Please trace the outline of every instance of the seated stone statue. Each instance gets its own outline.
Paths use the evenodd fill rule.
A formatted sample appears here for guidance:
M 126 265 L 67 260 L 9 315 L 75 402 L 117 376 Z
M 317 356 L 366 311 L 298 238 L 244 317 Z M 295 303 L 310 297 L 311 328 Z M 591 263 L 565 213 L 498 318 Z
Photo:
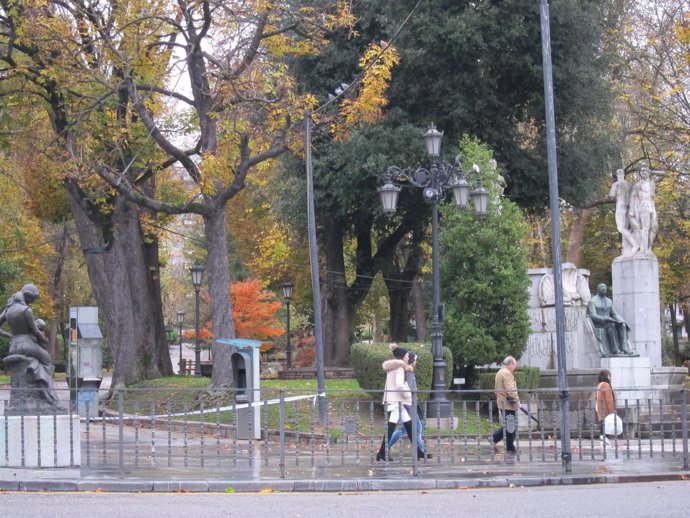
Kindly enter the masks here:
M 39 292 L 35 285 L 28 284 L 10 298 L 0 316 L 0 326 L 8 324 L 11 334 L 0 329 L 0 334 L 10 338 L 9 354 L 4 359 L 4 363 L 11 376 L 10 404 L 7 410 L 8 414 L 42 414 L 61 413 L 65 410 L 60 407 L 53 391 L 53 377 L 54 367 L 46 348 L 47 340 L 39 327 L 43 321 L 35 321 L 29 304 L 38 298 Z
M 587 306 L 587 315 L 591 320 L 600 348 L 601 353 L 603 357 L 618 356 L 640 356 L 631 349 L 628 339 L 629 326 L 621 316 L 617 313 L 613 307 L 612 300 L 607 297 L 607 285 L 602 283 L 598 285 L 596 295 L 592 297 Z

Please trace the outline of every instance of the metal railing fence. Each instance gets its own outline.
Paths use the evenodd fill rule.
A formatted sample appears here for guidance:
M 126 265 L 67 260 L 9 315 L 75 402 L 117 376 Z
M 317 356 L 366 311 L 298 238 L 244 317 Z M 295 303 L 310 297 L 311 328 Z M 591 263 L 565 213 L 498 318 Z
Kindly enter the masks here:
M 410 468 L 413 475 L 428 466 L 464 469 L 489 463 L 510 462 L 560 464 L 560 400 L 558 390 L 535 390 L 523 395 L 524 412 L 518 412 L 517 455 L 507 454 L 502 447 L 495 449 L 487 437 L 506 424 L 496 406 L 493 391 L 466 391 L 451 393 L 451 419 L 426 418 L 426 393 L 418 394 L 422 420 L 421 440 L 428 459 L 417 458 L 417 404 L 410 406 L 413 433 L 411 442 L 404 436 L 382 456 L 378 455 L 382 442 L 388 443 L 386 418 L 379 393 L 327 390 L 324 395 L 298 390 L 263 390 L 254 398 L 245 396 L 251 391 L 166 390 L 116 389 L 109 401 L 71 401 L 68 393 L 61 394 L 70 416 L 76 416 L 61 433 L 70 435 L 70 448 L 79 449 L 79 455 L 69 454 L 71 464 L 87 470 L 123 473 L 178 470 L 190 474 L 232 473 L 253 478 L 271 477 L 290 478 L 295 473 L 331 467 L 354 469 L 394 466 Z M 644 394 L 637 390 L 616 390 L 616 412 L 621 418 L 622 428 L 603 438 L 596 414 L 593 390 L 570 390 L 572 463 L 582 463 L 612 459 L 674 458 L 683 469 L 688 469 L 688 390 L 657 389 Z M 56 416 L 12 416 L 0 414 L 0 467 L 25 463 L 24 459 L 38 457 L 38 467 L 56 467 L 61 446 Z M 0 408 L 8 409 L 9 389 L 1 388 Z M 318 397 L 326 397 L 328 413 L 319 416 Z M 38 420 L 37 432 L 28 433 L 29 419 Z

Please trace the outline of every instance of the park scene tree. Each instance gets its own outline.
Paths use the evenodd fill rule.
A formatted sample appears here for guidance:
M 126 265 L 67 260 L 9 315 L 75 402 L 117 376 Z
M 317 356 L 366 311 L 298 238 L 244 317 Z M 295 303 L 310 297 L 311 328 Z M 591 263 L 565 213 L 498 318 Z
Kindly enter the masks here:
M 348 366 L 350 347 L 361 327 L 376 328 L 378 341 L 426 340 L 430 308 L 430 208 L 416 191 L 403 188 L 396 216 L 383 216 L 376 189 L 389 165 L 414 166 L 425 160 L 421 135 L 432 122 L 444 132 L 443 156 L 450 161 L 459 154 L 467 171 L 477 162 L 487 186 L 493 185 L 488 160 L 492 156 L 506 185 L 485 222 L 475 222 L 450 206 L 442 210 L 443 301 L 447 309 L 444 334 L 458 364 L 479 365 L 521 352 L 527 337 L 524 307 L 525 268 L 549 264 L 549 250 L 544 105 L 538 2 L 340 2 L 103 1 L 0 0 L 0 141 L 5 202 L 0 213 L 0 288 L 6 298 L 29 279 L 43 289 L 40 310 L 58 336 L 68 305 L 97 304 L 113 360 L 113 387 L 173 374 L 165 331 L 189 282 L 173 275 L 169 253 L 162 247 L 182 214 L 193 217 L 195 232 L 182 237 L 188 266 L 198 259 L 205 264 L 203 320 L 212 336 L 232 338 L 257 331 L 238 330 L 231 292 L 247 276 L 274 291 L 287 276 L 296 283 L 294 310 L 306 328 L 317 310 L 324 316 L 324 360 L 328 366 Z M 684 308 L 685 327 L 690 331 L 687 208 L 688 196 L 687 13 L 675 2 L 589 1 L 552 4 L 552 30 L 559 168 L 566 257 L 592 271 L 592 280 L 609 281 L 607 268 L 619 247 L 608 190 L 619 166 L 631 179 L 642 160 L 665 174 L 658 180 L 657 206 L 661 223 L 657 245 L 664 304 Z M 314 183 L 323 307 L 312 308 L 306 236 L 305 145 L 313 146 Z M 213 346 L 213 388 L 225 387 L 232 379 L 227 348 Z M 314 139 L 305 144 L 302 122 L 306 109 L 313 110 Z M 506 263 L 503 272 L 489 271 L 493 256 Z M 452 275 L 459 270 L 475 282 L 462 284 Z M 469 256 L 487 261 L 470 265 Z

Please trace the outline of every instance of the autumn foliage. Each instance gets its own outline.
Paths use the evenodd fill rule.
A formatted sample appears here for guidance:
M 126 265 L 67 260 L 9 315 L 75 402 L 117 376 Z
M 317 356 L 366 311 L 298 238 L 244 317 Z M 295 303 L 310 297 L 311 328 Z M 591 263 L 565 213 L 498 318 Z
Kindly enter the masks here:
M 277 314 L 282 305 L 271 291 L 264 290 L 256 278 L 231 284 L 230 293 L 233 310 L 233 317 L 236 337 L 260 340 L 267 340 L 284 334 L 285 330 L 278 321 Z M 210 340 L 213 336 L 211 330 L 211 322 L 208 322 L 199 332 L 200 339 Z M 194 330 L 184 332 L 186 338 L 194 338 Z
M 282 335 L 286 332 L 278 322 L 276 315 L 282 306 L 281 302 L 275 299 L 275 295 L 270 291 L 262 289 L 258 280 L 254 279 L 232 284 L 230 290 L 236 336 L 240 338 L 250 338 L 260 340 L 264 340 Z

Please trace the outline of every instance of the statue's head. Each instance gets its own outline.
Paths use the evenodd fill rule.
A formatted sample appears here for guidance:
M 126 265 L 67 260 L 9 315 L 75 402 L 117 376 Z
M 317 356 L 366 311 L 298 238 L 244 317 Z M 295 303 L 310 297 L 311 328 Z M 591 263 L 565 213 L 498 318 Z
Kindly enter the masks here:
M 597 287 L 597 293 L 601 296 L 605 296 L 607 293 L 607 285 L 604 283 L 600 283 Z
M 645 180 L 649 178 L 650 172 L 649 166 L 645 163 L 644 162 L 641 166 L 640 173 L 641 178 Z
M 616 172 L 616 176 L 618 181 L 623 181 L 625 178 L 625 173 L 623 169 L 618 169 Z
M 34 301 L 38 298 L 39 294 L 38 288 L 32 284 L 27 284 L 22 288 L 21 292 L 26 302 L 29 303 Z

